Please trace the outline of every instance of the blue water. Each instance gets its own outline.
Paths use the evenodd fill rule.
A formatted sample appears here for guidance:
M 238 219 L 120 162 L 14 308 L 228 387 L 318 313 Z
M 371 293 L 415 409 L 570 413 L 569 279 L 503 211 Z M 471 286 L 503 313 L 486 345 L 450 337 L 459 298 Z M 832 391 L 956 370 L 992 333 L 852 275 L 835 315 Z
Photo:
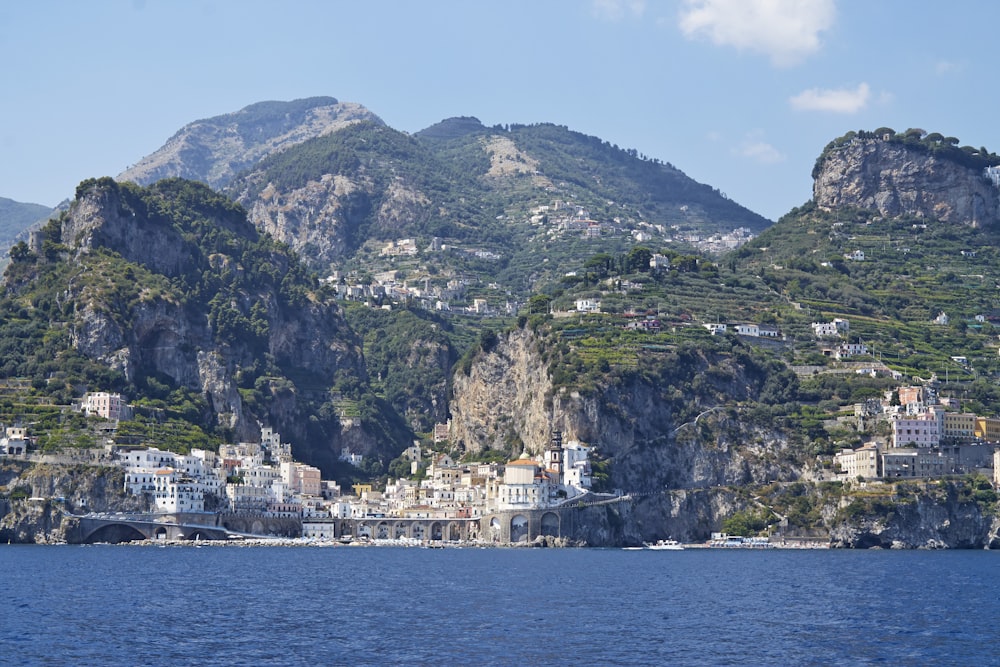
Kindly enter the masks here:
M 1000 636 L 1000 554 L 988 552 L 714 551 L 653 552 L 586 549 L 475 549 L 69 546 L 0 546 L 0 665 L 55 665 L 861 665 L 998 664 L 996 643 Z

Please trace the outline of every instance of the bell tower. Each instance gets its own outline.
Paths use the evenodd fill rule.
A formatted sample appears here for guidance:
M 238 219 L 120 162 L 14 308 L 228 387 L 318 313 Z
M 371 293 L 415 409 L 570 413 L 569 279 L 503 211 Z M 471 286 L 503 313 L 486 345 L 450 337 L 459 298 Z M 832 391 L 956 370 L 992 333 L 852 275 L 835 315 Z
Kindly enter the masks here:
M 561 477 L 563 472 L 563 461 L 562 432 L 554 429 L 551 433 L 551 440 L 550 445 L 547 451 L 546 462 L 547 469 L 554 471 Z

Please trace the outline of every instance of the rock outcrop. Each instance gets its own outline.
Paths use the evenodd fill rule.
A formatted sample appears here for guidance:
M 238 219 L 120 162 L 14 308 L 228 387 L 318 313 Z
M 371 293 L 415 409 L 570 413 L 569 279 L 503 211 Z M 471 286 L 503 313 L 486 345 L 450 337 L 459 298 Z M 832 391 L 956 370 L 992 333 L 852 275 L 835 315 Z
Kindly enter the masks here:
M 911 549 L 915 548 L 1000 549 L 1000 519 L 988 514 L 974 501 L 957 499 L 952 495 L 948 497 L 934 497 L 924 494 L 909 502 L 898 502 L 876 514 L 862 514 L 834 524 L 830 532 L 831 546 L 842 548 L 866 548 Z
M 6 511 L 0 514 L 0 541 L 15 543 L 31 543 L 48 544 L 65 542 L 67 533 L 75 528 L 74 513 L 97 512 L 142 512 L 150 510 L 148 502 L 144 497 L 129 495 L 124 490 L 124 473 L 121 468 L 82 464 L 33 464 L 25 462 L 11 461 L 0 465 L 0 485 L 5 486 L 12 497 L 7 502 Z
M 883 216 L 892 217 L 908 214 L 954 223 L 980 225 L 992 223 L 1000 219 L 1000 204 L 997 190 L 980 170 L 902 142 L 867 136 L 854 138 L 827 148 L 817 165 L 813 189 L 814 199 L 819 207 L 834 208 L 847 206 L 876 210 Z
M 651 378 L 638 374 L 629 375 L 588 394 L 553 388 L 541 350 L 545 340 L 526 327 L 503 337 L 491 352 L 479 355 L 466 374 L 457 371 L 453 381 L 451 441 L 468 450 L 495 449 L 515 454 L 522 449 L 535 454 L 547 447 L 552 428 L 563 432 L 564 440 L 577 440 L 595 448 L 598 456 L 611 462 L 611 485 L 629 493 L 763 483 L 771 481 L 796 479 L 801 475 L 784 434 L 760 429 L 733 410 L 707 405 L 680 423 L 676 415 L 687 414 L 698 393 L 679 394 Z M 737 379 L 726 391 L 741 392 L 748 382 Z M 702 360 L 695 358 L 684 372 L 697 373 Z

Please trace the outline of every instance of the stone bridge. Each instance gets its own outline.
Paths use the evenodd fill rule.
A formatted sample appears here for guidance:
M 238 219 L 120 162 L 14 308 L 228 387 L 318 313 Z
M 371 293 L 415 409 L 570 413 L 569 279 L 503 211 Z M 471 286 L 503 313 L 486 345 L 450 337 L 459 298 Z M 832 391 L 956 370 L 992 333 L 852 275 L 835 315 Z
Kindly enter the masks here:
M 397 540 L 404 539 L 426 541 L 472 541 L 479 538 L 479 518 L 456 517 L 450 518 L 426 518 L 376 517 L 341 519 L 303 520 L 303 534 L 308 537 L 331 539 L 351 537 L 379 540 Z
M 88 543 L 103 542 L 116 543 L 148 539 L 181 540 L 225 540 L 229 535 L 269 537 L 299 537 L 302 532 L 302 521 L 293 517 L 270 517 L 253 514 L 207 513 L 137 514 L 92 514 L 79 516 L 71 515 L 70 518 L 76 521 L 76 528 L 67 531 L 67 541 L 73 543 Z
M 117 543 L 142 540 L 225 540 L 229 532 L 224 528 L 203 522 L 190 522 L 191 517 L 180 515 L 124 514 L 107 514 L 105 515 L 87 515 L 76 517 L 76 529 L 67 532 L 67 541 L 73 543 Z
M 500 544 L 515 544 L 532 542 L 541 537 L 559 538 L 577 542 L 581 536 L 581 513 L 586 508 L 599 505 L 616 504 L 627 501 L 628 497 L 588 493 L 556 507 L 533 509 L 510 509 L 494 512 L 481 517 L 481 540 Z

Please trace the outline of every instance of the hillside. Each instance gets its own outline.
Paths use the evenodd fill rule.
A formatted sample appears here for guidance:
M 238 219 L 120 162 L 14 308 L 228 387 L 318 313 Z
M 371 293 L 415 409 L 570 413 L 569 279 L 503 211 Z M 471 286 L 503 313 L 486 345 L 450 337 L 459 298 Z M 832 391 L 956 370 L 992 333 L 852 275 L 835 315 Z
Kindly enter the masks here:
M 674 167 L 553 124 L 485 128 L 475 118 L 450 119 L 411 136 L 376 123 L 359 123 L 271 156 L 241 174 L 226 191 L 246 207 L 254 224 L 295 248 L 315 269 L 355 280 L 392 269 L 401 280 L 437 287 L 438 294 L 455 279 L 495 285 L 499 293 L 485 296 L 495 308 L 512 297 L 521 301 L 574 268 L 577 258 L 599 251 L 623 251 L 643 241 L 689 248 L 689 240 L 742 228 L 757 233 L 770 222 L 729 200 L 710 187 L 696 183 Z M 389 245 L 404 238 L 413 242 L 412 251 L 402 256 Z
M 392 453 L 406 430 L 368 390 L 360 345 L 335 304 L 288 249 L 256 231 L 240 208 L 201 184 L 175 179 L 163 180 L 146 189 L 106 178 L 82 183 L 69 210 L 43 228 L 37 246 L 17 245 L 5 277 L 5 293 L 0 305 L 0 338 L 5 362 L 2 371 L 11 390 L 30 382 L 31 395 L 15 392 L 18 403 L 6 403 L 2 421 L 30 420 L 58 405 L 67 406 L 87 391 L 121 391 L 140 407 L 143 418 L 128 426 L 135 438 L 174 428 L 187 434 L 187 446 L 257 438 L 259 420 L 273 425 L 290 438 L 297 455 L 333 474 L 341 448 L 348 443 L 365 454 Z M 349 405 L 352 419 L 341 419 Z

